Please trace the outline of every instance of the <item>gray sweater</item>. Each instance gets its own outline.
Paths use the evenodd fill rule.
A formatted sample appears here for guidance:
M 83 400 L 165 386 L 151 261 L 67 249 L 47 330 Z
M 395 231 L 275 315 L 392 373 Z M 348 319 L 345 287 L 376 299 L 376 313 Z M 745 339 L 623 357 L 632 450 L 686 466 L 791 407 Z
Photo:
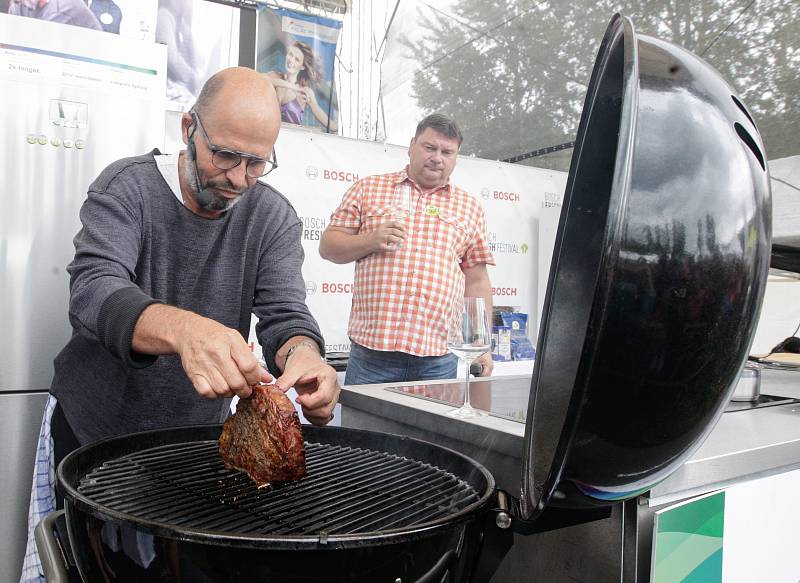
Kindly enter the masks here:
M 206 316 L 237 330 L 247 339 L 252 311 L 260 320 L 255 329 L 269 368 L 276 373 L 275 352 L 290 336 L 303 335 L 316 339 L 323 351 L 323 342 L 317 324 L 305 304 L 305 288 L 301 272 L 304 255 L 301 245 L 301 223 L 290 203 L 275 190 L 258 182 L 232 209 L 215 221 L 197 216 L 178 201 L 156 167 L 154 153 L 117 161 L 104 170 L 91 186 L 80 212 L 82 228 L 74 240 L 76 255 L 67 269 L 71 277 L 69 315 L 74 335 L 55 359 L 55 373 L 51 391 L 58 399 L 75 434 L 82 444 L 126 433 L 182 425 L 220 422 L 229 404 L 228 399 L 206 400 L 196 393 L 177 355 L 154 357 L 131 352 L 132 331 L 141 312 L 152 303 L 161 302 Z

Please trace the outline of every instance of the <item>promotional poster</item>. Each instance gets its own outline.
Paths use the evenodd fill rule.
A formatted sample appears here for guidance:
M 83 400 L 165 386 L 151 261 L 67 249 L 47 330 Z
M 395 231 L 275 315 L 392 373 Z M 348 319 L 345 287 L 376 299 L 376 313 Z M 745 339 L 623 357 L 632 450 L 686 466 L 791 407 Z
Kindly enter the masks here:
M 342 23 L 332 19 L 281 9 L 262 8 L 259 12 L 257 24 L 256 59 L 256 70 L 268 75 L 276 87 L 281 107 L 282 122 L 314 128 L 329 133 L 338 133 L 338 102 L 336 96 L 334 78 L 334 65 L 337 43 Z

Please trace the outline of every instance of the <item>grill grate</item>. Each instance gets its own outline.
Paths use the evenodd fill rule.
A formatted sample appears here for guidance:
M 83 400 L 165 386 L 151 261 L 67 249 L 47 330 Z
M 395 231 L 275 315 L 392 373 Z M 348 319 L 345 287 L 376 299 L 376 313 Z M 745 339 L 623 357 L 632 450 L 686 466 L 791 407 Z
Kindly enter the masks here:
M 431 465 L 403 457 L 372 450 L 328 444 L 305 443 L 307 476 L 301 480 L 260 489 L 243 473 L 225 468 L 220 458 L 217 441 L 197 441 L 161 446 L 137 452 L 106 462 L 83 477 L 77 488 L 79 492 L 96 503 L 139 519 L 159 522 L 182 528 L 245 535 L 338 535 L 375 532 L 418 525 L 450 515 L 477 501 L 480 497 L 471 486 L 450 473 Z

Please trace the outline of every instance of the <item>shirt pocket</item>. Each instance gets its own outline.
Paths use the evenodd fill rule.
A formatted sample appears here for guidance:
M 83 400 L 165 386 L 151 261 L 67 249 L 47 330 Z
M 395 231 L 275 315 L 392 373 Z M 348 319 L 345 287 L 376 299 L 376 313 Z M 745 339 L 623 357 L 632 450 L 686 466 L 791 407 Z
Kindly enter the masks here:
M 364 216 L 359 233 L 366 233 L 374 231 L 383 223 L 387 221 L 390 215 L 391 211 L 388 207 L 372 206 L 365 209 Z
M 442 212 L 440 212 L 436 217 L 433 234 L 434 241 L 433 242 L 438 248 L 443 248 L 457 260 L 462 256 L 466 249 L 469 237 L 467 224 L 464 220 L 457 216 Z

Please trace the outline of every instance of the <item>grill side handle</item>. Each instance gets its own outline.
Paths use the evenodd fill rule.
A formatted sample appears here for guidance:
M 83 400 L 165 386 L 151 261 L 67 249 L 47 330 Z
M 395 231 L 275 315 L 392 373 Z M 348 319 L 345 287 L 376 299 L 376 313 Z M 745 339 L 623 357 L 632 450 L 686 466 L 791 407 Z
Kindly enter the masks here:
M 36 545 L 42 566 L 44 576 L 46 583 L 69 583 L 66 558 L 60 545 L 54 533 L 56 521 L 66 512 L 62 509 L 49 514 L 38 523 L 34 531 Z

